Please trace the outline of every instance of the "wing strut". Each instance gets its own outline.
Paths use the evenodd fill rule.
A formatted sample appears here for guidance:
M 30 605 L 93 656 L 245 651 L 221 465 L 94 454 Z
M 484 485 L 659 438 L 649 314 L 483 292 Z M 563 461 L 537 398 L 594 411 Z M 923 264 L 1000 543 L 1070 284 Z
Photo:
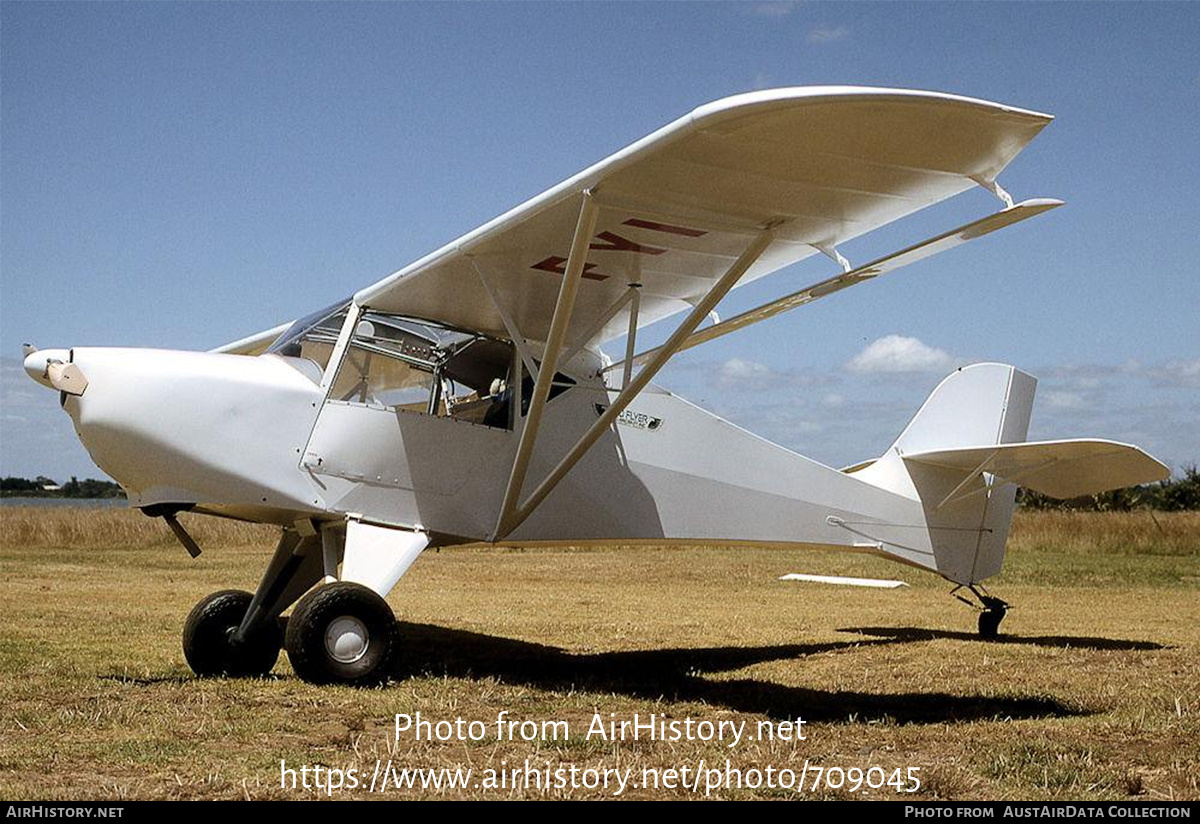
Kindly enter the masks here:
M 543 353 L 542 361 L 510 474 L 496 529 L 497 536 L 511 532 L 529 513 L 517 520 L 515 510 L 536 441 L 542 415 L 548 396 L 569 325 L 586 258 L 598 215 L 599 208 L 592 198 L 590 190 L 584 190 L 579 215 L 560 289 Z
M 518 459 L 522 464 L 519 476 L 516 460 L 493 541 L 503 540 L 523 522 L 595 443 L 678 350 L 704 319 L 769 247 L 773 239 L 772 228 L 766 228 L 759 233 L 662 346 L 658 347 L 649 363 L 632 378 L 598 419 L 520 506 L 514 506 L 528 461 L 528 454 L 521 455 L 531 422 L 527 422 L 518 451 Z M 561 333 L 557 342 L 548 341 L 542 376 L 549 377 L 554 370 L 545 368 L 551 353 L 561 346 Z M 534 403 L 545 402 L 550 383 L 547 379 L 545 390 L 539 397 L 535 386 Z M 578 228 L 567 270 L 569 276 L 579 238 Z M 582 269 L 582 253 L 574 273 L 577 282 Z M 556 307 L 551 336 L 555 331 L 560 309 Z M 587 244 L 588 234 L 582 243 Z
M 858 267 L 842 273 L 698 331 L 688 337 L 680 347 L 682 351 L 811 302 L 817 299 L 939 253 L 1062 205 L 1062 201 L 1051 199 L 1030 199 Z M 844 268 L 848 265 L 843 256 L 831 247 L 816 247 Z M 658 349 L 651 349 L 637 355 L 635 361 L 641 362 L 652 356 Z M 605 368 L 605 372 L 623 368 L 624 361 L 618 361 Z

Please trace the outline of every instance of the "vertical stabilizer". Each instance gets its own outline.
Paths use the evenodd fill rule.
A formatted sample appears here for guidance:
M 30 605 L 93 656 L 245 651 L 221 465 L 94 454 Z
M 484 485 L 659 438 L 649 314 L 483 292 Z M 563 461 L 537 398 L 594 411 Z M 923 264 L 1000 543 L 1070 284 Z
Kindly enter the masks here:
M 970 584 L 999 573 L 1015 502 L 1016 484 L 1005 483 L 994 484 L 990 474 L 905 461 L 904 455 L 942 449 L 1022 442 L 1026 439 L 1037 379 L 1011 366 L 987 362 L 961 368 L 940 383 L 886 454 L 871 465 L 855 473 L 856 478 L 921 502 L 938 572 L 955 583 Z

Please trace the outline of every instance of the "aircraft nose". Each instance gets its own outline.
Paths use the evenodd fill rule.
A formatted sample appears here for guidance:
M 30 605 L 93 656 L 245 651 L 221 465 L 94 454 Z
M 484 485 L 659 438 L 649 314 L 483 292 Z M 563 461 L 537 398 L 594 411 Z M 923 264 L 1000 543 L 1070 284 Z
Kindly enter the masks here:
M 38 350 L 31 347 L 27 347 L 24 363 L 24 369 L 32 379 L 49 388 L 54 388 L 48 373 L 48 366 L 53 361 L 58 361 L 64 363 L 68 362 L 70 358 L 70 351 L 66 349 L 58 349 Z

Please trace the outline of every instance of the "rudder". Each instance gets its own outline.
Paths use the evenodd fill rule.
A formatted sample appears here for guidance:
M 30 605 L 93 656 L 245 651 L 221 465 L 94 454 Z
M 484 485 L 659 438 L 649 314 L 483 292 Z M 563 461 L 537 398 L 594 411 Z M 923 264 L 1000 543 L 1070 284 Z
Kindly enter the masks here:
M 871 465 L 855 473 L 855 477 L 921 502 L 937 572 L 958 584 L 972 584 L 999 573 L 1014 508 L 1017 486 L 1007 483 L 991 486 L 985 474 L 903 460 L 905 455 L 949 448 L 1022 442 L 1026 440 L 1037 380 L 1011 365 L 984 363 L 958 369 L 939 384 L 888 451 Z

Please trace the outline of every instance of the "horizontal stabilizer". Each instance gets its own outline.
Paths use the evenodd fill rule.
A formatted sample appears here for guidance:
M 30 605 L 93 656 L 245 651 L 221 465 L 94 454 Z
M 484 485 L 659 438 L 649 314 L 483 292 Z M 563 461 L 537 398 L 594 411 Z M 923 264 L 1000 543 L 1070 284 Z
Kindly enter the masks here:
M 799 581 L 876 588 L 896 588 L 909 586 L 905 582 L 896 580 L 859 578 L 793 573 L 779 577 L 780 581 Z
M 1010 443 L 916 452 L 903 455 L 905 462 L 957 470 L 975 475 L 989 473 L 1006 482 L 1012 482 L 1054 498 L 1066 499 L 1166 479 L 1170 473 L 1169 468 L 1135 446 L 1099 439 L 1073 439 L 1068 440 Z

